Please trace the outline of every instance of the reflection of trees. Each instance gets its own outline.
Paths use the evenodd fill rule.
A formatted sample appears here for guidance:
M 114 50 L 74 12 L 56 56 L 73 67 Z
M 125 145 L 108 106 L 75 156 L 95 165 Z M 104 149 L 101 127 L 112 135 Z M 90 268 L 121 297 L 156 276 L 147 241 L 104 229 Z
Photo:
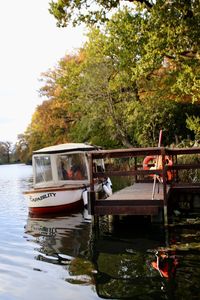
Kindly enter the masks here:
M 90 261 L 86 258 L 75 257 L 71 262 L 68 269 L 69 273 L 71 276 L 67 281 L 74 284 L 84 284 L 94 285 L 94 275 L 93 277 L 94 271 L 94 267 L 91 261 Z
M 146 258 L 144 253 L 135 252 L 135 253 L 122 253 L 116 254 L 104 253 L 100 253 L 97 262 L 98 268 L 98 272 L 96 276 L 96 284 L 97 292 L 100 297 L 107 298 L 119 298 L 124 299 L 133 297 L 139 295 L 141 296 L 149 293 L 149 289 L 150 281 L 153 285 L 153 280 L 151 272 L 148 267 L 146 263 Z M 127 250 L 124 248 L 124 252 Z
M 99 297 L 106 299 L 189 299 L 198 299 L 193 295 L 198 295 L 200 271 L 200 264 L 198 259 L 200 246 L 200 224 L 195 228 L 192 226 L 184 226 L 182 225 L 168 228 L 164 234 L 163 228 L 150 227 L 146 225 L 142 228 L 137 224 L 127 224 L 125 225 L 121 223 L 120 226 L 113 225 L 112 229 L 108 226 L 103 225 L 104 233 L 94 236 L 91 250 L 93 262 L 97 270 L 95 277 L 96 290 Z M 159 253 L 165 253 L 167 258 L 166 261 L 168 265 L 168 277 L 163 277 L 160 271 L 154 268 L 152 262 L 156 260 L 157 249 Z
M 157 248 L 164 239 L 163 232 L 160 232 L 160 229 L 157 230 L 157 235 L 152 234 L 152 230 L 147 229 L 147 224 L 143 227 L 139 225 L 122 223 L 118 225 L 114 223 L 111 231 L 109 226 L 107 227 L 108 231 L 106 233 L 106 227 L 104 223 L 103 226 L 104 232 L 93 236 L 93 240 L 91 246 L 92 259 L 97 271 L 95 277 L 96 290 L 99 297 L 110 299 L 133 299 L 139 297 L 142 299 L 147 299 L 147 297 L 156 297 L 160 292 L 160 278 L 151 266 L 151 261 L 154 256 L 154 252 L 148 250 Z M 162 295 L 158 298 L 162 299 Z
M 79 285 L 84 284 L 96 289 L 97 296 L 106 299 L 194 299 L 194 294 L 198 295 L 200 271 L 200 265 L 198 257 L 200 248 L 200 225 L 190 227 L 181 225 L 169 228 L 165 237 L 161 227 L 148 227 L 146 223 L 144 227 L 131 223 L 112 224 L 112 226 L 105 222 L 98 233 L 93 230 L 91 234 L 91 224 L 83 222 L 81 214 L 52 219 L 29 219 L 27 223 L 26 232 L 33 237 L 33 241 L 39 245 L 36 250 L 39 252 L 35 259 L 49 263 L 60 264 L 66 271 L 66 275 L 65 280 L 69 283 Z M 165 252 L 169 257 L 168 263 L 175 255 L 178 259 L 178 264 L 174 274 L 169 274 L 169 277 L 163 277 L 159 271 L 153 267 L 152 261 L 156 261 L 156 253 Z M 166 236 L 169 238 L 165 241 Z

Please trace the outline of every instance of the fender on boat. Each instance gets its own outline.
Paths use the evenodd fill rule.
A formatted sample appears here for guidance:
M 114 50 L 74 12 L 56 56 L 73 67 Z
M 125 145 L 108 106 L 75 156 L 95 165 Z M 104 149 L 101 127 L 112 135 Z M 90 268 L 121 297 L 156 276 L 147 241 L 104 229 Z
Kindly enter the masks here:
M 84 205 L 85 206 L 87 206 L 88 202 L 88 193 L 86 188 L 82 193 L 82 197 Z
M 111 196 L 112 194 L 112 183 L 109 177 L 107 179 L 103 184 L 103 189 L 107 196 Z
M 91 221 L 92 217 L 88 212 L 88 192 L 86 187 L 85 189 L 82 193 L 82 197 L 84 205 L 84 207 L 83 216 L 85 221 Z

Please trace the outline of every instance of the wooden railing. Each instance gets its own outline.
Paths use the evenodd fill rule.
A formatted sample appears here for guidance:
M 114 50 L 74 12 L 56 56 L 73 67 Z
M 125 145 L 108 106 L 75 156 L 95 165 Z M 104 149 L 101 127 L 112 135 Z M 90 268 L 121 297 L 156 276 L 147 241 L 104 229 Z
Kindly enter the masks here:
M 98 177 L 119 176 L 134 176 L 137 182 L 139 176 L 147 176 L 151 174 L 154 174 L 162 178 L 162 183 L 164 202 L 164 207 L 167 207 L 167 171 L 170 170 L 173 172 L 173 179 L 170 183 L 171 185 L 175 184 L 180 183 L 179 174 L 180 170 L 200 169 L 200 163 L 195 163 L 191 162 L 190 164 L 178 163 L 178 157 L 184 155 L 189 155 L 193 154 L 200 155 L 200 147 L 186 148 L 176 148 L 154 147 L 150 147 L 146 148 L 136 148 L 122 149 L 106 150 L 94 151 L 89 153 L 90 175 L 90 189 L 91 193 L 90 197 L 94 198 L 92 201 L 95 201 L 94 190 L 94 179 Z M 94 160 L 101 158 L 105 159 L 118 158 L 134 158 L 134 164 L 132 169 L 127 171 L 120 170 L 116 171 L 94 172 L 93 167 Z M 143 170 L 141 163 L 141 157 L 150 156 L 162 156 L 162 167 L 158 169 L 150 170 Z M 166 156 L 170 156 L 174 164 L 171 166 L 166 165 L 165 160 Z M 140 158 L 140 163 L 138 163 L 138 158 Z

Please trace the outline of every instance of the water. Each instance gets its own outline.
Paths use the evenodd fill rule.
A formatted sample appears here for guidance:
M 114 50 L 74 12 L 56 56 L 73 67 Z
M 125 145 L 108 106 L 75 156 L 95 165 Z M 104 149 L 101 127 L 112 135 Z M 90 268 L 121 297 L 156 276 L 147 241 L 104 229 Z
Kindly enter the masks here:
M 147 220 L 136 220 L 132 218 L 121 218 L 112 223 L 105 217 L 100 219 L 100 231 L 93 231 L 91 223 L 84 219 L 82 212 L 53 218 L 31 218 L 28 213 L 27 204 L 22 192 L 32 185 L 32 167 L 23 165 L 5 165 L 0 167 L 0 299 L 5 300 L 38 300 L 99 299 L 199 299 L 200 277 L 200 226 L 198 222 L 191 224 L 185 223 L 170 227 L 168 231 L 164 231 L 160 226 L 150 226 Z M 158 258 L 160 268 L 156 269 Z M 167 263 L 169 268 L 165 268 Z

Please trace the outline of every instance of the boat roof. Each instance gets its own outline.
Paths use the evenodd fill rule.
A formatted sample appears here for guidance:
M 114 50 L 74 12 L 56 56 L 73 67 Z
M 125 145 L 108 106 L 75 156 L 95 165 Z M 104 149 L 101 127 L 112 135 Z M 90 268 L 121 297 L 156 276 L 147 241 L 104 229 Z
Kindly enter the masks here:
M 96 150 L 100 149 L 100 147 L 91 145 L 84 143 L 64 143 L 66 144 L 61 144 L 47 147 L 34 151 L 33 154 L 47 154 L 60 153 L 78 151 L 82 152 L 83 151 L 89 151 Z

